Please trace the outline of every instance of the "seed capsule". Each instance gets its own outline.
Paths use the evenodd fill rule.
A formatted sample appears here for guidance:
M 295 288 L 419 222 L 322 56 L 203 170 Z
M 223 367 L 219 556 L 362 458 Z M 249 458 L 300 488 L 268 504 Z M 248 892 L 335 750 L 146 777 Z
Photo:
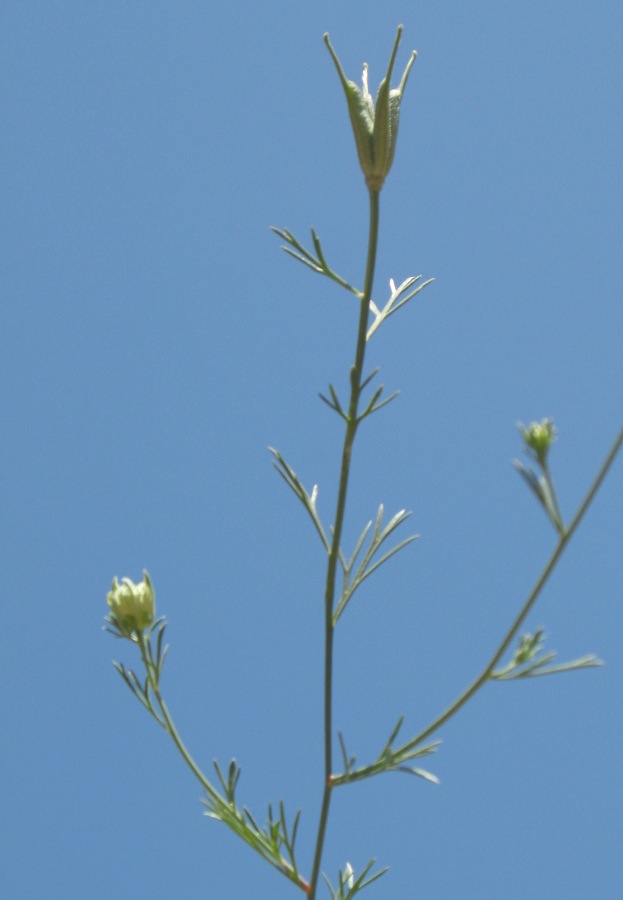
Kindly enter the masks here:
M 346 97 L 360 164 L 369 188 L 380 191 L 393 162 L 397 137 L 401 99 L 410 70 L 416 57 L 417 52 L 413 51 L 404 72 L 398 88 L 390 89 L 390 81 L 396 56 L 402 33 L 402 26 L 399 26 L 385 78 L 380 83 L 375 104 L 368 88 L 368 66 L 364 63 L 361 90 L 356 83 L 346 78 L 336 53 L 330 42 L 328 34 L 324 34 L 324 40 L 336 66 Z

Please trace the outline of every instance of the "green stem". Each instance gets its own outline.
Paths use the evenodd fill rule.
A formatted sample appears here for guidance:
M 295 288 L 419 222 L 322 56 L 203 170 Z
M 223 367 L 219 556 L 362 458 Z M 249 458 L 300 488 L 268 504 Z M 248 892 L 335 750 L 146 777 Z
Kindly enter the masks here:
M 365 353 L 370 301 L 372 294 L 378 240 L 379 220 L 379 191 L 369 188 L 370 210 L 368 248 L 364 288 L 360 304 L 359 319 L 355 357 L 350 373 L 351 392 L 343 446 L 340 477 L 332 541 L 329 554 L 325 587 L 325 660 L 324 683 L 324 787 L 311 880 L 310 900 L 315 900 L 331 800 L 332 744 L 333 649 L 335 590 L 338 559 L 344 519 L 353 445 L 358 425 L 358 411 Z
M 220 806 L 225 805 L 232 809 L 235 805 L 226 801 L 208 780 L 194 760 L 185 746 L 174 724 L 165 702 L 159 691 L 159 680 L 160 672 L 158 666 L 154 661 L 149 639 L 146 640 L 143 632 L 137 632 L 137 641 L 152 693 L 158 704 L 164 725 L 167 731 L 185 762 L 211 798 Z M 268 852 L 254 841 L 250 841 L 246 834 L 227 822 L 237 835 L 247 842 L 268 862 L 306 893 L 309 889 L 309 885 L 297 871 L 294 865 L 294 856 L 291 864 L 279 854 L 274 852 L 271 846 Z M 255 830 L 252 835 L 260 837 Z
M 185 746 L 174 724 L 164 700 L 159 691 L 159 686 L 156 668 L 147 647 L 144 634 L 139 631 L 138 636 L 138 642 L 142 659 L 153 694 L 159 707 L 168 732 L 185 762 L 206 791 L 212 796 L 221 797 L 208 780 L 196 763 Z
M 441 715 L 413 739 L 413 743 L 418 743 L 426 739 L 436 731 L 462 708 L 489 679 L 491 674 L 513 640 L 522 624 L 534 605 L 543 588 L 575 531 L 583 518 L 623 444 L 623 428 L 619 433 L 594 480 L 567 530 L 562 533 L 554 551 L 507 633 L 487 665 L 480 674 Z
M 554 523 L 559 535 L 563 536 L 565 532 L 565 528 L 555 488 L 547 460 L 546 458 L 542 464 L 542 468 L 549 492 L 551 500 Z

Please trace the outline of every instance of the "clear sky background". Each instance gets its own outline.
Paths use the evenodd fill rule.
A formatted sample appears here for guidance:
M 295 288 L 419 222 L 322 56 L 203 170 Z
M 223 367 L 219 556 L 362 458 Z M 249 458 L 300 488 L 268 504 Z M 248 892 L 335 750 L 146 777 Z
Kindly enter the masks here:
M 278 447 L 306 485 L 319 484 L 319 509 L 327 524 L 332 516 L 342 432 L 338 419 L 316 397 L 330 381 L 345 393 L 357 312 L 353 298 L 282 254 L 269 225 L 289 228 L 303 240 L 314 224 L 337 271 L 361 284 L 367 226 L 367 199 L 339 81 L 321 37 L 328 30 L 349 76 L 358 80 L 365 59 L 376 91 L 399 22 L 406 26 L 396 71 L 418 50 L 404 100 L 396 162 L 382 195 L 376 298 L 384 300 L 388 279 L 420 274 L 437 280 L 370 341 L 367 363 L 400 398 L 363 427 L 355 449 L 346 546 L 383 501 L 389 514 L 406 506 L 421 538 L 369 580 L 341 620 L 336 639 L 335 722 L 362 763 L 376 756 L 401 712 L 407 737 L 423 727 L 454 698 L 490 656 L 554 547 L 554 531 L 509 463 L 521 450 L 515 423 L 552 415 L 561 432 L 551 458 L 564 513 L 572 515 L 622 423 L 623 7 L 619 0 L 352 2 L 71 2 L 7 0 L 0 6 L 2 159 L 2 480 L 3 860 L 0 883 L 5 898 L 285 899 L 298 893 L 221 825 L 202 817 L 199 785 L 112 668 L 112 658 L 136 665 L 134 650 L 101 632 L 111 577 L 152 575 L 171 646 L 162 687 L 177 724 L 204 769 L 235 756 L 243 768 L 238 797 L 262 820 L 269 800 L 302 809 L 298 859 L 309 876 L 322 782 L 322 551 L 305 513 L 271 467 L 267 445 Z M 359 870 L 373 856 L 392 871 L 364 895 L 372 899 L 620 898 L 622 881 L 623 460 L 619 460 L 526 626 L 544 626 L 561 661 L 594 652 L 608 663 L 603 669 L 489 687 L 439 734 L 444 744 L 429 764 L 441 786 L 392 774 L 335 793 L 324 865 L 333 881 L 347 859 Z

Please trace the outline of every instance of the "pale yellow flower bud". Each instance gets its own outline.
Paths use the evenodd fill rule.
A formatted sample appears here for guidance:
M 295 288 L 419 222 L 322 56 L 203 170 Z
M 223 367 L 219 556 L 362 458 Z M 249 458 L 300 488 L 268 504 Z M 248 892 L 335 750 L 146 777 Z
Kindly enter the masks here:
M 155 594 L 147 572 L 144 572 L 143 582 L 136 584 L 128 578 L 123 578 L 120 584 L 115 576 L 113 580 L 112 588 L 107 597 L 111 618 L 120 631 L 129 636 L 134 631 L 141 632 L 154 622 L 155 612 Z

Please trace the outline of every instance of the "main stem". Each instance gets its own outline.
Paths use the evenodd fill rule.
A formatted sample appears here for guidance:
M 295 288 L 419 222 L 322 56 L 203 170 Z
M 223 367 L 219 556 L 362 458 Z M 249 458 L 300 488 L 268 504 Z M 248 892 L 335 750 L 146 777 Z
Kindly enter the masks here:
M 343 447 L 340 477 L 332 540 L 328 561 L 325 589 L 325 661 L 324 684 L 324 788 L 309 895 L 311 900 L 315 900 L 331 800 L 332 744 L 333 648 L 335 592 L 338 559 L 344 520 L 353 444 L 358 426 L 358 415 L 368 326 L 369 306 L 372 294 L 379 228 L 379 191 L 369 188 L 370 207 L 368 249 L 364 287 L 360 307 L 355 359 L 350 372 L 351 391 Z

